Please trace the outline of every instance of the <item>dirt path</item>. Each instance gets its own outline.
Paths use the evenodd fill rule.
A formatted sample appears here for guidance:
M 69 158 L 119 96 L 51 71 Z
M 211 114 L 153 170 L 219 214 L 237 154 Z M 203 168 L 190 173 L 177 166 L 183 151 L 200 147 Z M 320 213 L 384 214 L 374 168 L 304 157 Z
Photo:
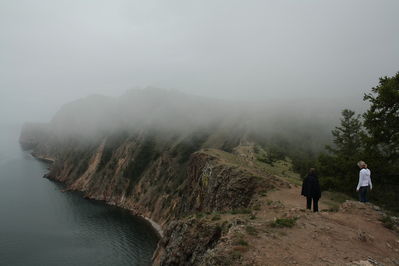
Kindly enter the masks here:
M 315 213 L 306 209 L 306 200 L 301 194 L 300 178 L 291 170 L 290 163 L 286 161 L 282 161 L 269 165 L 259 161 L 253 145 L 236 147 L 234 154 L 211 150 L 216 155 L 225 159 L 227 163 L 240 167 L 263 179 L 268 185 L 273 184 L 274 190 L 260 191 L 247 213 L 236 215 L 222 214 L 220 219 L 233 224 L 227 233 L 219 243 L 216 253 L 225 253 L 225 265 L 319 265 L 399 265 L 399 236 L 397 232 L 386 228 L 380 220 L 385 215 L 378 207 L 371 204 L 366 204 L 355 201 L 347 201 L 341 204 L 347 196 L 337 193 L 324 193 L 319 203 L 319 212 Z
M 302 196 L 301 195 L 301 188 L 300 186 L 292 185 L 292 187 L 290 188 L 281 189 L 270 193 L 269 194 L 267 198 L 270 200 L 275 201 L 280 201 L 287 208 L 306 208 L 306 198 Z M 319 203 L 319 208 L 320 210 L 327 209 L 330 207 L 321 199 Z
M 286 188 L 274 191 L 262 198 L 263 205 L 256 215 L 257 217 L 250 225 L 253 233 L 248 236 L 247 240 L 250 246 L 249 251 L 243 255 L 245 263 L 253 265 L 288 265 L 292 264 L 303 265 L 399 265 L 399 239 L 396 233 L 384 227 L 380 221 L 382 214 L 377 208 L 372 205 L 351 201 L 344 203 L 338 212 L 325 212 L 314 213 L 305 209 L 305 198 L 300 196 L 300 187 L 292 184 L 291 188 Z M 274 228 L 270 225 L 278 218 L 297 219 L 293 227 Z M 320 210 L 327 210 L 330 206 L 321 200 L 320 205 Z

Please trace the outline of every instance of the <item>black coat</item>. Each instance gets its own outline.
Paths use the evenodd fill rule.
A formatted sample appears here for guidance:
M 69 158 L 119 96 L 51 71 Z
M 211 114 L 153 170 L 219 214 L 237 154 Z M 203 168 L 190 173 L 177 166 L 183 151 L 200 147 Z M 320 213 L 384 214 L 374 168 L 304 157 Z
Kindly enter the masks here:
M 318 179 L 315 175 L 309 174 L 304 180 L 302 186 L 302 191 L 301 195 L 318 199 L 321 197 L 321 192 L 319 183 Z

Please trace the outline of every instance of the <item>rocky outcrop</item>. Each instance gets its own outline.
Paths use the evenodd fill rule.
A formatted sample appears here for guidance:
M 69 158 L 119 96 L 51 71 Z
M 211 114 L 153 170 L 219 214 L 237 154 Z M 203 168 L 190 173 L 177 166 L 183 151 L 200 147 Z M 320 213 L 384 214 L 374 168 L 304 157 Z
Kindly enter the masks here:
M 222 235 L 222 227 L 211 223 L 207 223 L 194 218 L 193 218 L 186 221 L 187 220 L 174 221 L 169 224 L 165 232 L 165 236 L 161 239 L 158 250 L 156 252 L 154 258 L 154 265 L 199 265 L 203 263 L 204 255 L 209 249 L 212 249 L 216 246 Z
M 253 174 L 240 168 L 235 165 L 230 165 L 222 162 L 220 158 L 205 152 L 194 153 L 191 158 L 188 170 L 188 182 L 183 196 L 185 200 L 181 204 L 182 213 L 203 212 L 217 212 L 243 208 L 247 208 L 250 203 L 255 191 L 261 189 L 263 184 L 260 177 Z

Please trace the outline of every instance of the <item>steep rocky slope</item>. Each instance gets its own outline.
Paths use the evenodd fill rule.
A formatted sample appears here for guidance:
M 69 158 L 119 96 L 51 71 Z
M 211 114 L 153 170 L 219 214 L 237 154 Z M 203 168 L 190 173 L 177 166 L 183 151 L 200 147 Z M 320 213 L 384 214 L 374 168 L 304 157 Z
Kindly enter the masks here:
M 29 139 L 33 146 L 33 155 L 39 158 L 54 161 L 47 178 L 66 183 L 66 190 L 75 190 L 83 192 L 85 197 L 98 200 L 129 209 L 135 214 L 147 217 L 159 224 L 164 231 L 164 236 L 154 259 L 154 264 L 167 265 L 182 265 L 202 263 L 206 252 L 216 245 L 222 235 L 222 225 L 212 224 L 187 218 L 200 213 L 226 212 L 247 209 L 255 203 L 258 192 L 272 189 L 277 181 L 275 177 L 257 173 L 239 163 L 238 155 L 211 148 L 200 148 L 207 138 L 199 138 L 193 143 L 193 136 L 189 137 L 190 141 L 156 136 L 148 132 L 143 132 L 137 134 L 108 136 L 96 141 L 83 142 L 75 139 L 67 139 L 57 140 L 56 135 L 44 140 L 37 138 L 37 143 L 33 134 Z M 21 138 L 22 143 L 28 133 L 24 132 Z M 180 242 L 180 238 L 186 239 Z

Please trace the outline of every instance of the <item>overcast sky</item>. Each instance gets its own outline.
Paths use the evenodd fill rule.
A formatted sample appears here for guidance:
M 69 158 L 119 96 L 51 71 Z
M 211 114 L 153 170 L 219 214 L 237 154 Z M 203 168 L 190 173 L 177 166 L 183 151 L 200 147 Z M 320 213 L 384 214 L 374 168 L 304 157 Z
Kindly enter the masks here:
M 363 94 L 376 85 L 380 76 L 390 76 L 399 71 L 399 1 L 365 0 L 293 1 L 257 1 L 227 0 L 191 1 L 187 0 L 175 1 L 65 0 L 0 0 L 0 119 L 48 120 L 62 103 L 96 93 L 118 96 L 130 88 L 139 88 L 149 86 L 178 90 L 189 93 L 226 99 L 250 101 L 278 101 L 285 99 L 293 101 L 334 102 L 340 108 L 361 103 Z

